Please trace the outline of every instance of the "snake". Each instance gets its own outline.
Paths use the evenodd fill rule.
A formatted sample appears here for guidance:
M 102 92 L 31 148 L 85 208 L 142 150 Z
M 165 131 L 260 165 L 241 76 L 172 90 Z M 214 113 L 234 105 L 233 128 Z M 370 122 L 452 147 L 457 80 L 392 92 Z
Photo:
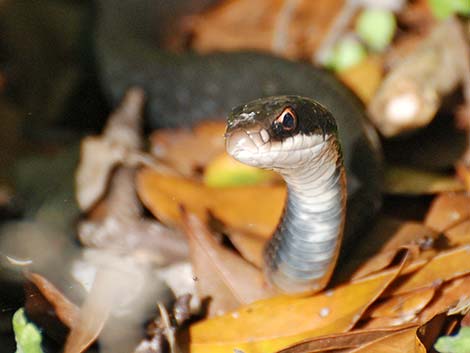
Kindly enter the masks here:
M 339 248 L 347 250 L 378 210 L 381 204 L 382 164 L 380 145 L 375 131 L 367 121 L 364 107 L 357 97 L 331 73 L 307 63 L 295 62 L 264 53 L 249 51 L 200 55 L 192 52 L 177 53 L 162 49 L 159 44 L 159 25 L 171 23 L 165 15 L 173 2 L 158 0 L 98 0 L 98 14 L 95 35 L 95 54 L 103 91 L 116 105 L 130 86 L 141 86 L 147 93 L 147 124 L 150 129 L 189 126 L 209 118 L 225 119 L 233 107 L 240 106 L 230 113 L 227 144 L 229 151 L 238 159 L 280 172 L 288 184 L 288 198 L 283 217 L 265 252 L 265 271 L 270 282 L 284 292 L 292 293 L 323 288 L 328 281 L 338 257 Z M 270 146 L 272 152 L 264 154 L 266 165 L 254 158 L 254 145 L 249 150 L 249 156 L 231 147 L 238 136 L 245 134 L 264 147 Z M 213 2 L 209 0 L 179 0 L 174 2 L 184 13 L 186 5 Z M 283 131 L 284 121 L 293 120 L 295 125 Z M 256 125 L 264 128 L 255 134 L 252 128 Z M 272 124 L 276 119 L 280 119 L 280 125 Z M 314 230 L 323 235 L 314 236 Z M 238 141 L 250 141 L 240 137 Z M 316 210 L 319 214 L 310 216 Z

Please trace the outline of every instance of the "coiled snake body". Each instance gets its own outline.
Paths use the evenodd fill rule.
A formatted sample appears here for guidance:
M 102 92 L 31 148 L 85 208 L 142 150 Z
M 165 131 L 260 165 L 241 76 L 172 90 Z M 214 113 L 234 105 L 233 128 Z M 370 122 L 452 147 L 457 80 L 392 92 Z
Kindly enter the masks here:
M 190 125 L 196 121 L 213 117 L 224 117 L 232 107 L 260 97 L 291 95 L 309 97 L 320 103 L 304 98 L 287 97 L 269 98 L 244 105 L 232 112 L 228 132 L 232 136 L 228 141 L 228 147 L 238 159 L 250 163 L 240 152 L 236 154 L 231 141 L 242 126 L 248 127 L 250 122 L 263 126 L 266 133 L 249 135 L 259 142 L 267 138 L 270 142 L 261 146 L 271 146 L 272 151 L 263 155 L 268 163 L 258 165 L 279 171 L 288 182 L 289 196 L 283 219 L 266 252 L 266 267 L 272 282 L 286 292 L 294 292 L 318 289 L 324 286 L 331 273 L 337 256 L 340 240 L 338 236 L 343 225 L 345 196 L 341 158 L 344 162 L 347 176 L 347 190 L 348 200 L 345 225 L 345 242 L 349 243 L 351 238 L 375 213 L 380 206 L 381 168 L 380 152 L 374 132 L 367 126 L 363 107 L 354 95 L 329 73 L 306 64 L 298 63 L 259 53 L 219 53 L 202 56 L 193 54 L 175 54 L 161 51 L 149 36 L 156 21 L 151 20 L 151 13 L 158 13 L 159 7 L 171 6 L 173 2 L 149 0 L 98 0 L 100 10 L 96 35 L 96 55 L 105 92 L 117 102 L 131 84 L 141 86 L 146 90 L 148 101 L 148 120 L 151 128 Z M 279 118 L 284 108 L 290 108 L 296 120 L 296 126 L 286 133 L 280 130 L 278 135 L 268 128 L 272 118 Z M 283 152 L 291 144 L 296 151 Z M 282 146 L 282 151 L 274 152 L 275 146 Z

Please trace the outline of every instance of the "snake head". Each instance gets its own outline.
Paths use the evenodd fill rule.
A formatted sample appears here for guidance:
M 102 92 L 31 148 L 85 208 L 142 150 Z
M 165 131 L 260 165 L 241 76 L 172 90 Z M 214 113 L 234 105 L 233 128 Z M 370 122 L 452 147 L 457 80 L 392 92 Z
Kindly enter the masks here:
M 260 168 L 276 170 L 284 168 L 290 168 L 300 163 L 304 160 L 310 160 L 315 153 L 319 152 L 324 142 L 337 135 L 337 127 L 334 119 L 327 109 L 313 99 L 296 96 L 274 96 L 255 100 L 235 108 L 229 114 L 226 132 L 226 150 L 233 157 L 243 163 Z

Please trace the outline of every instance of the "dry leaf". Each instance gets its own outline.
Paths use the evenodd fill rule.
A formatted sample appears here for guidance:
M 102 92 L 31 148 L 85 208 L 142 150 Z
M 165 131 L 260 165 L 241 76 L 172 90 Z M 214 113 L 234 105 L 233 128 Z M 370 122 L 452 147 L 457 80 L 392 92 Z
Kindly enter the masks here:
M 153 132 L 150 138 L 152 155 L 160 160 L 183 176 L 190 177 L 196 177 L 200 176 L 200 172 L 211 160 L 225 151 L 225 145 L 224 136 L 226 125 L 225 121 L 208 121 L 197 124 L 192 130 L 186 129 L 160 129 Z
M 432 194 L 444 192 L 453 192 L 462 191 L 464 186 L 459 180 L 452 176 L 440 173 L 410 168 L 408 167 L 390 166 L 386 169 L 385 176 L 385 192 L 392 194 L 417 195 L 428 194 Z
M 462 82 L 467 88 L 470 84 L 470 66 L 466 40 L 460 24 L 456 18 L 451 18 L 438 22 L 426 38 L 408 55 L 390 70 L 368 106 L 371 119 L 384 136 L 391 137 L 407 131 L 411 131 L 428 125 L 438 110 L 443 97 L 457 88 Z M 448 38 L 455 39 L 449 42 Z
M 211 187 L 231 187 L 247 185 L 257 185 L 274 181 L 280 181 L 281 177 L 274 172 L 250 166 L 237 161 L 225 152 L 224 152 L 212 160 L 205 169 L 203 177 L 204 184 Z
M 470 147 L 467 145 L 467 150 L 464 156 L 462 161 L 457 162 L 456 167 L 456 173 L 459 178 L 462 182 L 467 192 L 470 192 Z M 466 126 L 465 129 L 470 132 L 470 101 L 466 107 L 465 115 L 463 114 L 460 115 L 460 119 L 466 121 L 469 126 Z
M 79 315 L 79 308 L 66 297 L 50 282 L 45 278 L 39 274 L 35 273 L 25 273 L 27 279 L 31 281 L 38 289 L 45 298 L 54 308 L 57 316 L 63 324 L 70 328 L 78 321 Z
M 445 231 L 451 227 L 454 226 L 470 217 L 470 195 L 462 193 L 443 193 L 434 200 L 424 222 L 425 225 L 439 232 Z
M 339 79 L 351 89 L 366 104 L 371 100 L 381 82 L 383 71 L 382 64 L 383 66 L 383 58 L 376 56 L 368 56 L 365 60 L 361 60 L 360 63 L 339 73 Z
M 320 44 L 326 32 L 343 4 L 343 0 L 336 0 L 327 2 L 303 0 L 292 0 L 288 1 L 274 0 L 259 0 L 255 3 L 249 0 L 224 1 L 221 5 L 195 19 L 193 47 L 200 52 L 217 51 L 227 51 L 245 49 L 254 49 L 274 53 L 291 58 L 300 58 L 311 59 L 315 50 Z
M 249 234 L 245 232 L 241 232 L 234 229 L 227 229 L 227 233 L 230 240 L 234 246 L 240 253 L 242 257 L 259 268 L 261 268 L 263 264 L 263 251 L 266 239 L 253 234 Z
M 359 348 L 349 351 L 351 353 L 368 353 L 372 352 L 377 353 L 389 353 L 393 352 L 410 353 L 426 353 L 426 349 L 416 335 L 417 327 L 415 327 L 395 333 L 389 335 L 378 339 Z
M 110 297 L 110 289 L 114 287 L 113 282 L 120 279 L 116 277 L 106 269 L 98 270 L 92 287 L 81 309 L 79 319 L 72 327 L 65 344 L 64 353 L 81 353 L 97 339 L 105 324 L 115 303 Z M 118 296 L 119 292 L 114 292 L 114 297 Z
M 268 287 L 263 278 L 262 272 L 231 251 L 218 244 L 210 232 L 196 216 L 189 214 L 183 217 L 185 231 L 189 239 L 191 261 L 194 273 L 197 279 L 196 284 L 200 298 L 210 297 L 211 301 L 209 305 L 209 316 L 218 315 L 237 308 L 241 305 L 272 296 L 275 292 Z
M 137 152 L 140 146 L 140 125 L 145 97 L 144 92 L 138 88 L 131 88 L 127 92 L 123 100 L 117 109 L 113 112 L 109 118 L 106 126 L 102 135 L 98 137 L 90 137 L 86 138 L 82 141 L 80 154 L 81 158 L 76 174 L 76 195 L 80 208 L 84 211 L 88 211 L 102 196 L 106 189 L 107 182 L 109 178 L 110 173 L 117 163 L 124 163 L 130 154 Z
M 409 329 L 410 325 L 405 326 L 366 330 L 358 330 L 341 334 L 338 334 L 310 339 L 281 350 L 277 353 L 318 353 L 342 349 L 352 349 L 363 345 L 394 333 L 400 332 Z
M 142 169 L 137 176 L 137 187 L 139 196 L 148 209 L 159 219 L 163 222 L 170 225 L 181 225 L 180 205 L 189 212 L 193 213 L 203 220 L 207 220 L 207 209 L 217 219 L 221 221 L 226 225 L 239 231 L 254 234 L 266 239 L 271 236 L 281 216 L 286 196 L 286 190 L 284 186 L 265 186 L 267 185 L 226 188 L 211 188 L 187 179 L 167 176 L 155 172 L 149 169 Z
M 440 253 L 414 274 L 397 287 L 394 291 L 395 294 L 404 293 L 427 287 L 440 285 L 442 283 L 457 277 L 465 275 L 470 272 L 470 261 L 468 261 L 470 252 L 470 246 L 462 246 L 462 247 L 446 251 Z
M 404 247 L 415 246 L 416 250 L 414 255 L 420 255 L 420 259 L 428 259 L 434 255 L 435 251 L 431 249 L 424 251 L 419 251 L 425 249 L 426 244 L 431 244 L 438 235 L 437 233 L 421 224 L 416 222 L 402 222 L 391 219 L 382 219 L 367 237 L 372 239 L 381 238 L 383 244 L 380 245 L 380 249 L 375 249 L 370 257 L 357 268 L 353 275 L 353 278 L 360 278 L 383 269 L 390 265 L 396 256 L 399 250 Z M 357 253 L 355 253 L 355 257 L 363 259 L 365 254 L 369 252 L 365 251 L 361 252 L 361 248 L 359 248 Z M 394 232 L 390 235 L 384 236 L 384 232 Z M 371 242 L 364 242 L 366 247 L 370 246 Z
M 469 219 L 465 221 L 456 225 L 456 226 L 452 227 L 445 231 L 444 235 L 448 238 L 451 245 L 460 245 L 469 244 L 470 242 L 470 219 Z
M 237 348 L 245 353 L 260 352 L 273 352 L 304 339 L 317 336 L 347 331 L 358 321 L 369 305 L 375 301 L 400 272 L 400 267 L 324 292 L 310 297 L 296 297 L 280 296 L 254 303 L 231 313 L 195 324 L 190 328 L 191 344 L 191 352 L 195 353 L 204 352 L 227 352 Z
M 436 315 L 447 311 L 461 300 L 470 298 L 470 276 L 464 276 L 466 277 L 459 278 L 444 284 L 440 287 L 434 299 L 419 315 L 419 322 L 425 322 L 436 316 Z
M 410 320 L 414 318 L 416 314 L 420 312 L 431 300 L 433 297 L 435 292 L 435 288 L 431 287 L 417 290 L 417 291 L 406 293 L 401 295 L 393 296 L 378 304 L 373 306 L 370 310 L 370 317 L 375 318 L 385 317 L 396 318 L 404 318 Z

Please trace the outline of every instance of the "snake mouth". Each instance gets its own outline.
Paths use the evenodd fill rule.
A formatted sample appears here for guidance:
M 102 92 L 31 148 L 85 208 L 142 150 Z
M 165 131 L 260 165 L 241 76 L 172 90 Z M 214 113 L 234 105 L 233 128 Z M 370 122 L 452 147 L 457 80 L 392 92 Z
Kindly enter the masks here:
M 329 135 L 310 135 L 298 134 L 291 136 L 279 141 L 273 141 L 270 136 L 267 130 L 260 128 L 258 129 L 240 129 L 228 130 L 225 135 L 226 141 L 226 149 L 227 153 L 237 160 L 248 165 L 265 169 L 290 168 L 301 165 L 303 160 L 310 160 L 322 151 L 325 144 L 331 136 Z
M 269 152 L 270 146 L 269 136 L 266 130 L 249 130 L 238 129 L 231 132 L 227 132 L 225 136 L 226 138 L 226 152 L 234 158 L 243 163 L 253 166 L 261 167 L 261 161 L 258 155 Z M 263 131 L 266 133 L 261 133 Z

